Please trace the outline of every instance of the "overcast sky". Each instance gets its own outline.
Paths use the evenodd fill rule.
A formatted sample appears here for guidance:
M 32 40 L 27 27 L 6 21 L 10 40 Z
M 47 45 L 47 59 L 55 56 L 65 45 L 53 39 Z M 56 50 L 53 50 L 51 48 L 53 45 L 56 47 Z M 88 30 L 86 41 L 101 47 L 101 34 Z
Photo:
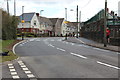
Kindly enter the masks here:
M 67 8 L 68 14 L 67 12 L 68 17 L 67 21 L 76 21 L 76 8 L 78 4 L 79 8 L 79 12 L 80 10 L 82 14 L 81 15 L 81 20 L 84 21 L 88 20 L 90 18 L 95 15 L 99 11 L 104 8 L 105 0 L 16 0 L 16 13 L 18 16 L 21 15 L 22 11 L 22 6 L 26 6 L 24 7 L 24 11 L 25 13 L 32 12 L 40 13 L 40 10 L 44 10 L 41 15 L 42 16 L 51 18 L 55 18 L 57 17 L 61 18 L 65 18 L 65 8 Z M 110 10 L 110 11 L 112 10 L 116 12 L 114 13 L 118 13 L 118 3 L 120 0 L 108 0 L 108 7 Z M 10 13 L 13 14 L 14 12 L 14 0 L 9 0 L 9 5 Z M 0 7 L 2 7 L 5 11 L 7 7 L 6 4 L 6 0 L 0 0 L 0 5 L 1 3 Z M 73 9 L 73 11 L 69 11 L 72 9 Z

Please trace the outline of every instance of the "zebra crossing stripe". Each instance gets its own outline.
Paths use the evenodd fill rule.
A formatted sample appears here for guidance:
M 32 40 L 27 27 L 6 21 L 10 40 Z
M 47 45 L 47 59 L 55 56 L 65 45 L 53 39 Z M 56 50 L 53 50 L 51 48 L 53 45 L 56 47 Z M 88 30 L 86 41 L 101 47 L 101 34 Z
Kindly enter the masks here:
M 33 78 L 36 77 L 32 74 L 27 74 L 28 78 Z
M 13 76 L 12 75 L 13 79 L 19 79 L 21 77 L 17 76 Z

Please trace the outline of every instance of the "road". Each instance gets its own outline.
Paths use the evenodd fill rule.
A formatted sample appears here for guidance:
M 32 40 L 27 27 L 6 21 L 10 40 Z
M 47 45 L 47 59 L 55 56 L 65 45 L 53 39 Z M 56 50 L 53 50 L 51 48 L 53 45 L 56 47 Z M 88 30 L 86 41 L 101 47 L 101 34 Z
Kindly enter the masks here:
M 9 70 L 11 68 L 7 68 L 14 64 L 15 70 L 19 78 L 28 78 L 26 77 L 35 78 L 118 78 L 118 70 L 120 69 L 118 66 L 118 53 L 107 50 L 105 50 L 89 46 L 82 44 L 77 44 L 64 41 L 61 41 L 65 38 L 57 37 L 59 38 L 52 37 L 50 38 L 31 38 L 20 44 L 15 47 L 15 50 L 16 54 L 20 56 L 20 59 L 15 62 L 14 62 L 11 64 L 10 63 L 4 66 L 3 70 L 4 75 L 2 76 L 6 78 L 10 77 L 8 78 L 14 77 L 8 74 L 10 74 L 13 72 Z M 26 70 L 22 68 L 24 68 L 25 65 Z M 30 71 L 30 75 L 28 75 L 29 73 Z M 6 72 L 9 71 L 8 73 Z M 8 76 L 6 77 L 7 74 Z

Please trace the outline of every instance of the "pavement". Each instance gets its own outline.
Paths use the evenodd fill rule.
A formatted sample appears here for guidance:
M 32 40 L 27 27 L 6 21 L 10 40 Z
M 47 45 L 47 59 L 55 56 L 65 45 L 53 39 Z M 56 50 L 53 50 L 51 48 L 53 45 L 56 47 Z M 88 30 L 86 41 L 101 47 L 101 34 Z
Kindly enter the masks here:
M 73 37 L 69 37 L 66 41 L 76 43 L 88 45 L 90 46 L 99 48 L 108 50 L 118 52 L 120 52 L 120 46 L 116 46 L 107 44 L 107 48 L 106 46 L 105 48 L 103 43 L 99 43 L 92 40 L 87 39 L 82 37 L 77 38 Z

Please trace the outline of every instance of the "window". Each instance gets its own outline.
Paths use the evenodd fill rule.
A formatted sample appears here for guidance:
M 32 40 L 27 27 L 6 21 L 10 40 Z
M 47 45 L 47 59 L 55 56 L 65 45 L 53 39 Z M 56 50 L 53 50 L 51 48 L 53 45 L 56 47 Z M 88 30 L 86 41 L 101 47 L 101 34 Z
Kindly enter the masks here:
M 34 25 L 36 25 L 36 21 L 34 21 Z

